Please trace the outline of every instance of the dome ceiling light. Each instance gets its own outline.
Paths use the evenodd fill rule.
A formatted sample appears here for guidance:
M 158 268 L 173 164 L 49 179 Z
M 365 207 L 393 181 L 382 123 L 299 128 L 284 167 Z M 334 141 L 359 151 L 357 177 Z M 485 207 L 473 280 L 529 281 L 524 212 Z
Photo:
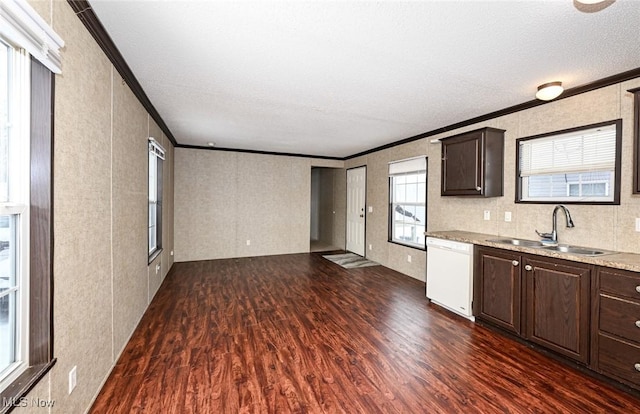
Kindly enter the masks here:
M 558 81 L 554 81 L 540 85 L 535 95 L 537 99 L 545 101 L 549 101 L 554 99 L 561 95 L 564 90 L 562 86 L 562 82 Z

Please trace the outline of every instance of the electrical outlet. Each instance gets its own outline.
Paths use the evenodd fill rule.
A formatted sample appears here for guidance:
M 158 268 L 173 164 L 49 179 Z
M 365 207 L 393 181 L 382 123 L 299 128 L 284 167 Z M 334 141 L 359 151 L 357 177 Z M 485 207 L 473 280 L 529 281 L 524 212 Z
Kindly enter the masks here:
M 172 249 L 170 252 L 170 256 L 174 256 L 174 252 Z
M 490 210 L 484 210 L 484 220 L 490 220 L 490 216 L 491 214 Z
M 512 213 L 510 212 L 505 212 L 504 215 L 504 221 L 507 222 L 511 222 L 512 220 Z
M 635 225 L 635 230 L 636 232 L 640 232 L 640 218 L 636 218 Z
M 158 263 L 155 268 L 155 273 L 158 274 L 160 270 L 161 266 L 161 265 L 162 264 Z
M 412 257 L 413 256 L 409 255 L 407 257 L 407 262 L 411 263 L 412 261 Z
M 77 366 L 75 366 L 69 371 L 68 380 L 69 378 L 68 394 L 71 394 L 72 392 L 75 388 L 77 384 Z
M 372 248 L 372 244 L 369 244 L 369 249 L 371 252 Z
M 246 240 L 246 245 L 249 246 L 250 246 L 251 242 L 250 240 Z

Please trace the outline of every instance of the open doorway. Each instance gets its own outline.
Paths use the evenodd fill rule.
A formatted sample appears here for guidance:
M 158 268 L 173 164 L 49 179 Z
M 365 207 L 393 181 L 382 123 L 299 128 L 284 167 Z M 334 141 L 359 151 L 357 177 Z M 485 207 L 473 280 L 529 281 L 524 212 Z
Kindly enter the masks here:
M 310 252 L 344 250 L 344 217 L 345 211 L 344 202 L 345 170 L 339 168 L 311 167 L 311 187 L 310 242 Z

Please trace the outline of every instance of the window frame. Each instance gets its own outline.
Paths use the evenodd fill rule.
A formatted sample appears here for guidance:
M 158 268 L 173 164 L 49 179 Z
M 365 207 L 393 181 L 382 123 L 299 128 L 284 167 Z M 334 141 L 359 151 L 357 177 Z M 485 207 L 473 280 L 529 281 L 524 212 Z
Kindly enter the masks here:
M 149 147 L 148 178 L 149 182 L 148 197 L 149 204 L 148 207 L 148 249 L 149 255 L 148 262 L 149 264 L 163 251 L 162 240 L 163 183 L 163 165 L 166 154 L 165 150 L 160 145 L 154 138 L 149 137 Z M 155 228 L 155 246 L 152 247 L 151 238 L 151 229 Z M 155 208 L 155 224 L 151 225 L 152 204 Z M 153 165 L 151 161 L 153 159 Z
M 388 242 L 402 246 L 424 251 L 426 251 L 426 237 L 423 245 L 409 243 L 393 238 L 395 221 L 394 216 L 395 211 L 394 207 L 394 187 L 393 178 L 402 175 L 409 175 L 422 172 L 424 170 L 415 170 L 403 173 L 395 174 L 388 173 Z M 413 203 L 402 203 L 418 206 L 424 206 L 425 211 L 424 226 L 426 232 L 428 219 L 427 218 L 428 176 L 428 157 L 423 156 L 413 158 L 404 160 L 393 161 L 389 164 L 399 163 L 406 161 L 410 161 L 415 159 L 424 158 L 425 162 L 424 175 L 425 173 L 424 190 L 425 198 L 423 203 L 417 202 Z
M 0 390 L 0 401 L 18 401 L 24 396 L 40 381 L 57 361 L 53 356 L 53 190 L 53 126 L 55 79 L 54 74 L 36 58 L 30 56 L 30 102 L 29 139 L 30 143 L 29 184 L 30 189 L 28 203 L 32 207 L 29 213 L 29 243 L 28 310 L 25 327 L 28 331 L 27 345 L 25 358 L 26 368 L 5 388 Z M 0 413 L 10 412 L 16 404 L 0 404 Z
M 620 205 L 621 177 L 622 132 L 622 118 L 608 121 L 597 123 L 531 136 L 516 139 L 516 146 L 515 144 L 516 155 L 515 160 L 516 164 L 515 173 L 515 203 L 522 204 L 556 204 L 560 203 L 565 204 L 590 205 Z M 603 201 L 593 200 L 585 201 L 561 199 L 554 199 L 550 198 L 542 200 L 523 200 L 522 196 L 523 186 L 521 178 L 520 153 L 520 143 L 524 141 L 532 140 L 581 131 L 611 125 L 615 125 L 616 132 L 615 143 L 616 141 L 613 187 L 612 192 L 614 198 L 610 201 Z

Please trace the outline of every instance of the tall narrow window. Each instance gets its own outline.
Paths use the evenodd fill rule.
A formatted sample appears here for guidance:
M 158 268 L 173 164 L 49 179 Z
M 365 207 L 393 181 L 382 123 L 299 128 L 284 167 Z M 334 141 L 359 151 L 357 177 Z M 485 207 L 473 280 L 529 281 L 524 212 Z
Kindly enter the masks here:
M 390 200 L 389 211 L 389 241 L 421 249 L 425 249 L 426 211 L 426 191 L 427 187 L 426 176 L 427 159 L 423 157 L 389 163 Z
M 28 322 L 29 258 L 29 219 L 30 215 L 29 184 L 30 166 L 29 105 L 29 57 L 25 52 L 0 41 L 0 228 L 0 385 L 9 383 L 25 370 L 28 362 L 27 333 Z
M 621 120 L 604 123 L 517 140 L 518 162 L 518 202 L 554 203 L 561 202 L 566 203 L 619 204 Z
M 149 209 L 148 213 L 149 217 L 149 256 L 150 262 L 161 251 L 162 243 L 162 168 L 165 152 L 155 139 L 151 138 L 149 140 Z
M 0 412 L 6 412 L 39 381 L 54 364 L 52 341 L 53 310 L 52 301 L 52 254 L 53 232 L 52 168 L 54 73 L 61 73 L 60 49 L 65 44 L 27 2 L 16 0 L 0 0 L 0 403 Z

